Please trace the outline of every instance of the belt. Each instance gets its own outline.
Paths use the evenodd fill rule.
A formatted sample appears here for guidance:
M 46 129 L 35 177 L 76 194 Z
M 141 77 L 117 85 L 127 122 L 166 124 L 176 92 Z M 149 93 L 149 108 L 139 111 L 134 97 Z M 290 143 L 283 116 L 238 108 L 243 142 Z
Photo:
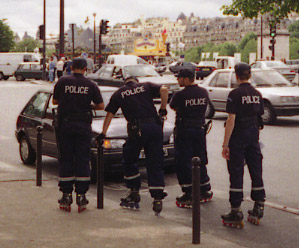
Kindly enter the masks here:
M 204 126 L 204 122 L 203 120 L 189 119 L 185 119 L 179 118 L 178 120 L 177 118 L 176 125 L 183 127 L 181 128 L 202 128 Z

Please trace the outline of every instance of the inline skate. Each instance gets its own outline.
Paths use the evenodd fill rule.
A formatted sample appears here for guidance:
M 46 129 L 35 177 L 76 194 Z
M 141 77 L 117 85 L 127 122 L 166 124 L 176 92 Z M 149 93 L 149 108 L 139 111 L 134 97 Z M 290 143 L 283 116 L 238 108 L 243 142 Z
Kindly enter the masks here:
M 86 210 L 87 205 L 89 202 L 86 198 L 85 194 L 77 194 L 76 197 L 76 203 L 78 206 L 78 213 L 80 213 Z
M 70 193 L 63 193 L 62 198 L 58 200 L 58 202 L 60 205 L 60 209 L 67 212 L 71 212 L 71 204 L 73 203 L 72 194 Z
M 140 196 L 139 191 L 138 189 L 132 189 L 126 194 L 128 195 L 124 198 L 121 198 L 120 206 L 132 209 L 139 209 Z
M 230 213 L 225 214 L 221 215 L 223 225 L 230 227 L 240 228 L 244 228 L 244 224 L 243 219 L 244 217 L 241 208 L 232 208 Z
M 258 225 L 260 224 L 260 220 L 263 216 L 264 212 L 264 202 L 260 201 L 256 201 L 254 204 L 253 210 L 248 210 L 248 214 L 249 214 L 247 219 L 248 221 L 249 222 L 253 224 Z

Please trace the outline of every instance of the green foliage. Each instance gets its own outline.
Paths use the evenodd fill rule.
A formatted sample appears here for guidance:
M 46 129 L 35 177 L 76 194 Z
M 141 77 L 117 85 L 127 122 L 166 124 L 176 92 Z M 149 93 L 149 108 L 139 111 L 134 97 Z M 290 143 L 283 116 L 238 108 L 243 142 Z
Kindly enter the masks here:
M 10 28 L 5 22 L 5 20 L 0 20 L 0 52 L 7 52 L 11 50 L 14 46 L 14 36 L 13 32 Z
M 27 38 L 17 43 L 15 48 L 15 52 L 34 52 L 34 49 L 38 47 L 40 47 L 40 45 L 38 41 L 33 39 L 34 38 Z
M 247 44 L 250 40 L 257 40 L 257 34 L 252 32 L 250 33 L 248 33 L 243 37 L 238 46 L 240 50 L 243 50 Z
M 201 50 L 200 47 L 195 47 L 193 48 L 192 48 L 187 51 L 186 51 L 184 60 L 188 62 L 193 62 L 198 63 L 200 60 L 201 53 L 199 51 Z
M 295 38 L 291 38 L 290 41 L 290 59 L 299 59 L 299 39 Z
M 295 0 L 239 0 L 233 0 L 231 5 L 222 5 L 221 9 L 225 15 L 232 15 L 236 16 L 240 14 L 244 17 L 250 18 L 254 18 L 264 14 L 267 13 L 271 14 L 277 23 L 278 22 L 287 17 L 289 13 L 293 12 L 299 12 L 299 1 Z
M 252 39 L 248 40 L 248 41 L 245 46 L 241 51 L 241 61 L 248 63 L 249 63 L 249 54 L 252 53 L 256 53 L 257 51 L 257 41 L 255 39 Z
M 290 33 L 290 37 L 292 38 L 296 38 L 299 39 L 299 20 L 297 20 L 297 21 L 290 25 L 289 25 L 288 29 Z

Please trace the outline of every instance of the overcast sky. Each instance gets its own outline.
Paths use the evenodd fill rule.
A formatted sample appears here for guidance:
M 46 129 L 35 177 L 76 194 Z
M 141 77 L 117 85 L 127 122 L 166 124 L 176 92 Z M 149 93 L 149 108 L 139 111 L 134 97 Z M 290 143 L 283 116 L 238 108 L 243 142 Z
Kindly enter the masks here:
M 93 17 L 92 13 L 96 12 L 96 22 L 98 26 L 101 19 L 108 19 L 111 26 L 117 23 L 132 22 L 138 19 L 142 14 L 145 18 L 152 17 L 169 17 L 173 22 L 182 11 L 188 17 L 191 13 L 202 18 L 207 17 L 223 16 L 220 7 L 224 4 L 230 4 L 233 0 L 105 0 L 65 0 L 65 30 L 67 30 L 70 23 L 75 23 L 80 26 L 93 28 Z M 13 31 L 18 33 L 21 38 L 22 38 L 26 30 L 30 36 L 35 36 L 38 26 L 42 24 L 43 20 L 43 0 L 0 0 L 0 19 L 7 19 L 7 23 Z M 59 34 L 59 18 L 60 0 L 46 0 L 46 22 L 47 34 L 52 33 Z M 90 20 L 89 24 L 83 24 L 87 16 Z

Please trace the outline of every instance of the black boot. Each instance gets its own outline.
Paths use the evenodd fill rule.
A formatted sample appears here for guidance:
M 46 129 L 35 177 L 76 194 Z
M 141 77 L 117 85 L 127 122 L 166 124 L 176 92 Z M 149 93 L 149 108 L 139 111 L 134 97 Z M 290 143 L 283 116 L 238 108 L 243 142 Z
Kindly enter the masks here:
M 176 198 L 176 205 L 181 208 L 192 208 L 192 193 L 182 193 L 184 194 Z
M 89 202 L 86 198 L 85 194 L 77 194 L 76 199 L 76 203 L 78 206 L 78 213 L 80 213 L 84 211 L 85 209 L 86 211 L 86 207 Z
M 139 209 L 140 205 L 139 207 L 140 198 L 139 189 L 130 189 L 130 191 L 128 192 L 126 197 L 120 199 L 121 201 L 120 206 L 129 208 L 134 209 Z
M 163 203 L 162 201 L 167 195 L 167 193 L 166 192 L 162 192 L 162 194 L 158 197 L 155 198 L 153 202 L 153 211 L 154 211 L 156 216 L 159 216 L 161 211 L 162 211 L 163 207 Z
M 243 218 L 244 218 L 241 208 L 232 208 L 230 213 L 225 214 L 221 215 L 222 221 L 223 219 L 223 224 L 226 226 L 232 227 L 243 228 L 244 226 Z
M 58 202 L 60 205 L 60 209 L 67 212 L 71 212 L 71 204 L 73 203 L 72 194 L 70 193 L 63 193 L 62 198 L 59 199 Z
M 205 192 L 201 192 L 201 197 L 200 202 L 202 203 L 211 201 L 211 200 L 213 196 L 213 192 L 211 191 L 203 191 Z
M 262 201 L 256 201 L 254 204 L 253 210 L 248 210 L 248 218 L 247 220 L 251 223 L 257 225 L 259 225 L 260 221 L 264 214 L 264 202 Z

